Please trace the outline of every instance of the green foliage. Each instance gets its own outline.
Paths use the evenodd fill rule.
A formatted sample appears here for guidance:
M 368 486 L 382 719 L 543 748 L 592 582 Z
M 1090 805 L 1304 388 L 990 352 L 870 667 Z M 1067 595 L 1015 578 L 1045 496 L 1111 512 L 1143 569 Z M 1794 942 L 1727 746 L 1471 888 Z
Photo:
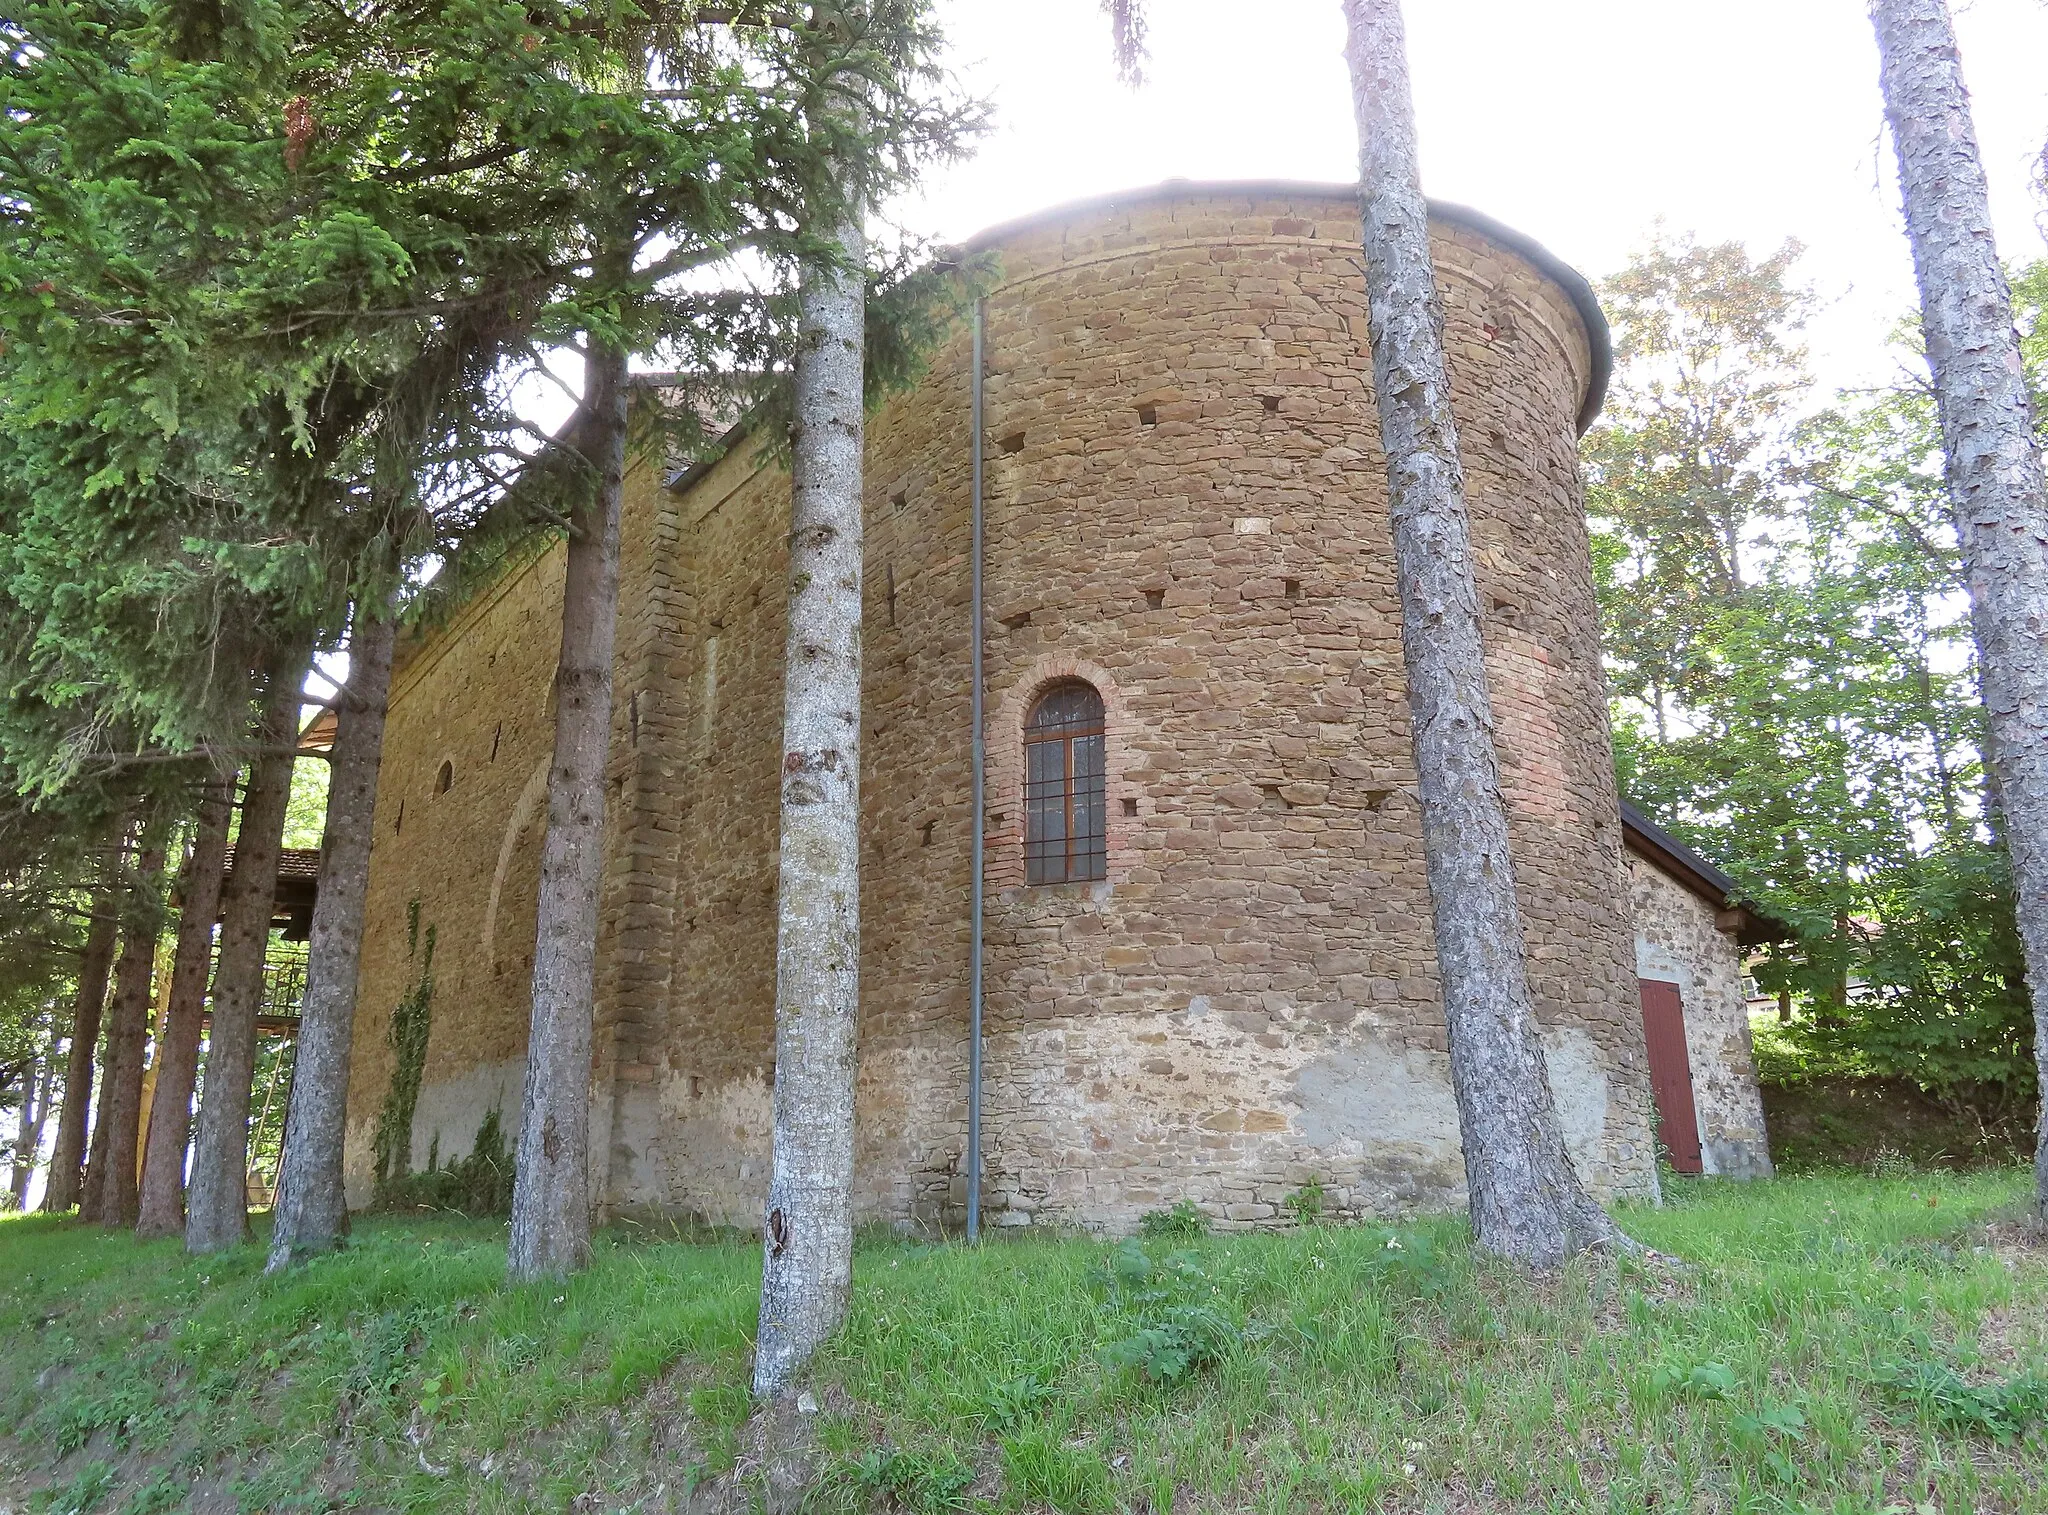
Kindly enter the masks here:
M 1798 1472 L 1789 1450 L 1807 1439 L 1808 1423 L 1804 1411 L 1796 1404 L 1789 1402 L 1766 1402 L 1754 1411 L 1737 1414 L 1730 1423 L 1731 1439 L 1751 1456 L 1778 1482 L 1789 1485 L 1798 1481 Z
M 1457 1291 L 1464 1282 L 1445 1248 L 1429 1233 L 1406 1233 L 1388 1230 L 1369 1231 L 1379 1242 L 1363 1262 L 1366 1269 L 1392 1291 L 1407 1297 L 1439 1301 Z
M 1878 1373 L 1878 1382 L 1935 1424 L 1970 1435 L 1984 1435 L 2007 1443 L 2025 1434 L 2030 1428 L 2048 1421 L 2048 1377 L 2029 1369 L 1999 1383 L 1972 1385 L 1950 1367 L 1933 1361 L 1886 1364 Z
M 280 1168 L 291 1084 L 296 1061 L 297 1043 L 295 1036 L 260 1039 L 251 1083 L 254 1093 L 248 1153 L 249 1171 L 274 1184 Z
M 0 144 L 0 533 L 0 661 L 7 663 L 0 747 L 43 795 L 145 758 L 242 743 L 252 664 L 273 643 L 340 636 L 348 603 L 412 583 L 464 552 L 499 559 L 536 530 L 554 530 L 592 485 L 575 416 L 557 445 L 537 447 L 511 399 L 550 351 L 596 343 L 668 365 L 673 403 L 636 431 L 634 446 L 699 454 L 733 411 L 787 369 L 795 265 L 821 251 L 809 226 L 833 223 L 842 183 L 876 203 L 974 130 L 981 112 L 953 95 L 925 0 L 806 8 L 798 25 L 716 24 L 667 2 L 342 8 L 301 0 L 26 0 L 9 9 L 0 84 L 10 129 Z M 908 370 L 956 281 L 883 268 L 874 351 L 884 370 Z
M 1967 1168 L 2003 1168 L 2031 1158 L 2037 1136 L 2025 1111 L 1989 1124 L 1970 1107 L 1938 1099 L 1905 1080 L 1872 1077 L 1866 1072 L 1810 1074 L 1800 1070 L 1787 1083 L 1767 1083 L 1763 1089 L 1765 1121 L 1771 1134 L 1774 1163 L 1780 1172 L 1861 1170 L 1888 1177 L 1916 1171 Z M 1784 1046 L 1774 1025 L 1762 1045 Z
M 495 1106 L 483 1116 L 470 1155 L 439 1167 L 431 1156 L 428 1167 L 419 1173 L 397 1173 L 379 1186 L 374 1200 L 378 1208 L 389 1211 L 420 1210 L 442 1211 L 480 1218 L 509 1215 L 514 1183 L 514 1161 L 503 1131 L 500 1112 Z
M 1107 1255 L 1095 1279 L 1107 1302 L 1118 1311 L 1129 1332 L 1104 1347 L 1103 1362 L 1114 1369 L 1136 1369 L 1152 1382 L 1173 1384 L 1218 1361 L 1239 1336 L 1239 1327 L 1210 1301 L 1209 1276 L 1194 1253 L 1179 1250 L 1156 1258 L 1135 1241 L 1127 1241 Z
M 1208 1234 L 1211 1220 L 1194 1201 L 1183 1198 L 1168 1209 L 1149 1211 L 1140 1216 L 1140 1233 L 1153 1239 L 1192 1240 Z
M 973 1467 L 949 1446 L 908 1448 L 884 1445 L 872 1448 L 844 1468 L 841 1476 L 861 1501 L 883 1499 L 889 1507 L 912 1511 L 947 1511 L 971 1508 L 967 1493 L 975 1478 Z
M 1161 1307 L 1149 1317 L 1149 1322 L 1128 1336 L 1111 1343 L 1103 1352 L 1103 1361 L 1113 1368 L 1139 1369 L 1150 1381 L 1175 1384 L 1198 1370 L 1216 1363 L 1240 1335 L 1231 1321 L 1213 1308 L 1199 1304 L 1174 1304 Z
M 428 925 L 422 940 L 419 899 L 408 902 L 408 962 L 417 958 L 418 966 L 411 983 L 394 1008 L 387 1035 L 394 1059 L 392 1077 L 379 1116 L 374 1141 L 376 1185 L 380 1204 L 386 1190 L 411 1172 L 411 1131 L 423 1074 L 432 1018 L 433 979 L 432 968 L 437 928 Z
M 1030 1423 L 1054 1397 L 1053 1386 L 1041 1378 L 1026 1376 L 993 1383 L 986 1394 L 982 1418 L 988 1429 L 998 1434 L 1006 1434 Z
M 1725 1401 L 1735 1397 L 1738 1386 L 1737 1376 L 1724 1363 L 1710 1362 L 1659 1366 L 1650 1377 L 1651 1393 L 1666 1396 L 1679 1395 L 1702 1400 Z
M 330 773 L 330 763 L 314 758 L 302 757 L 294 764 L 282 845 L 288 848 L 319 849 L 324 842 Z
M 1841 397 L 1820 413 L 1798 414 L 1809 383 L 1796 338 L 1813 299 L 1791 281 L 1796 247 L 1753 261 L 1740 247 L 1660 240 L 1602 288 L 1616 330 L 1618 368 L 1605 422 L 1584 443 L 1622 789 L 1735 876 L 1744 895 L 1791 929 L 1756 965 L 1761 988 L 1789 991 L 1800 1014 L 1778 1034 L 1772 1070 L 1905 1078 L 1995 1124 L 2033 1099 L 2032 1018 L 2022 982 L 2011 885 L 1983 784 L 1982 725 L 1962 581 L 1942 476 L 1939 430 L 1925 385 Z M 2048 269 L 2019 279 L 2031 372 L 2048 358 L 2038 301 L 2048 290 Z
M 1320 1223 L 1325 1207 L 1325 1193 L 1318 1177 L 1311 1176 L 1306 1182 L 1282 1198 L 1282 1206 L 1294 1219 L 1297 1224 L 1306 1227 Z
M 39 1515 L 86 1515 L 100 1508 L 118 1480 L 114 1466 L 103 1460 L 94 1460 L 85 1464 L 66 1485 L 48 1492 L 43 1499 L 30 1505 Z

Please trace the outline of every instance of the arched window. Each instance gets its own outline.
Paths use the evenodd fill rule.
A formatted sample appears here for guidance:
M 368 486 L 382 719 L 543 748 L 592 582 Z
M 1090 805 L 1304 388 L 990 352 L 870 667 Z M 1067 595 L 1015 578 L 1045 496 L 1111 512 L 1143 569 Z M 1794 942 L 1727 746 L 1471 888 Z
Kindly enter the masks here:
M 1098 691 L 1085 682 L 1070 679 L 1048 688 L 1032 707 L 1025 722 L 1025 823 L 1026 883 L 1036 885 L 1106 878 L 1105 729 L 1104 705 Z

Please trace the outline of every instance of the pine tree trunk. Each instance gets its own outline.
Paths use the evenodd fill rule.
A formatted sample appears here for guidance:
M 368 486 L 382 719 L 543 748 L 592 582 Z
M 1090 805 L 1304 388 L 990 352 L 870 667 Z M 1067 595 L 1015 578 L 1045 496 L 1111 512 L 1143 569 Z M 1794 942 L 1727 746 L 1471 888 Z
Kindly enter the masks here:
M 116 1033 L 121 1019 L 121 945 L 125 947 L 136 887 L 136 875 L 130 871 L 137 842 L 132 811 L 122 824 L 116 864 L 121 876 L 116 895 L 119 923 L 117 954 L 110 978 L 111 994 L 106 1006 L 90 1141 L 78 1201 L 78 1216 L 81 1221 L 102 1222 L 107 1172 L 107 1146 L 111 1132 L 110 1118 L 117 1065 Z
M 564 588 L 562 632 L 555 683 L 556 725 L 540 883 L 530 1025 L 508 1249 L 508 1272 L 515 1279 L 558 1276 L 586 1265 L 591 1231 L 588 1150 L 596 954 L 618 593 L 620 517 L 629 400 L 625 354 L 592 341 L 588 370 L 589 462 L 598 475 L 571 515 Z
M 119 1009 L 119 957 L 110 975 L 111 991 L 103 1045 L 90 1139 L 77 1203 L 77 1217 L 80 1221 L 97 1224 L 102 1222 L 107 1169 L 106 1152 L 110 1130 L 109 1117 L 115 1068 L 115 1051 L 112 1040 Z
M 1583 1187 L 1566 1150 L 1552 1098 L 1526 974 L 1523 935 L 1497 763 L 1462 476 L 1442 341 L 1442 309 L 1433 271 L 1398 0 L 1346 0 L 1349 62 L 1360 141 L 1362 220 L 1375 388 L 1389 475 L 1389 501 L 1403 615 L 1404 649 L 1435 934 L 1473 1227 L 1481 1248 L 1529 1265 L 1548 1267 L 1593 1244 L 1620 1242 L 1620 1233 Z
M 350 649 L 350 677 L 340 696 L 319 881 L 285 1133 L 268 1268 L 276 1271 L 297 1257 L 337 1247 L 348 1233 L 348 1215 L 343 1182 L 343 1149 L 350 1062 L 376 794 L 396 634 L 395 617 L 364 613 L 360 602 Z
M 225 852 L 233 803 L 233 778 L 229 775 L 206 784 L 196 812 L 193 842 L 180 885 L 181 912 L 163 1028 L 156 1059 L 156 1080 L 146 1141 L 137 1230 L 144 1238 L 178 1235 L 184 1228 L 185 1163 L 191 1136 L 191 1107 L 205 1007 L 207 980 L 212 964 L 213 934 L 219 915 Z
M 1969 592 L 1989 734 L 1989 763 L 2007 825 L 2001 827 L 2015 876 L 2017 914 L 2035 1016 L 2035 1045 L 2043 1089 L 2048 1091 L 2048 643 L 2048 496 L 2007 283 L 1994 242 L 1987 189 L 1949 12 L 1944 0 L 1873 0 L 1871 11 L 1880 48 L 1882 85 L 1921 296 L 1923 333 L 1934 376 L 1946 458 L 1946 474 Z M 2048 1098 L 2043 1098 L 2036 1157 L 2036 1206 L 2048 1216 Z
M 55 1066 L 56 1044 L 53 1038 L 49 1051 L 39 1063 L 28 1084 L 14 1156 L 10 1188 L 14 1210 L 27 1210 L 27 1198 L 55 1085 Z
M 765 1220 L 763 1278 L 754 1372 L 756 1395 L 780 1394 L 846 1314 L 850 1282 L 859 939 L 859 750 L 862 671 L 864 232 L 858 200 L 835 234 L 850 267 L 810 266 L 803 273 L 796 363 L 779 863 L 776 1044 L 772 1173 Z
M 291 785 L 304 664 L 303 649 L 296 648 L 273 659 L 237 833 L 234 870 L 225 887 L 204 1084 L 187 1197 L 186 1249 L 197 1255 L 239 1246 L 247 1237 L 247 1155 L 256 1030 L 283 826 Z
M 81 956 L 74 1001 L 62 1107 L 42 1210 L 58 1214 L 79 1204 L 86 1151 L 87 1117 L 92 1101 L 97 1044 L 119 930 L 117 894 L 102 888 L 93 894 L 91 923 Z
M 156 968 L 164 850 L 159 828 L 154 839 L 145 840 L 124 924 L 120 957 L 114 972 L 114 993 L 107 1027 L 104 1113 L 93 1143 L 97 1156 L 88 1174 L 87 1204 L 81 1206 L 81 1217 L 111 1228 L 131 1226 L 137 1215 L 137 1169 L 142 1087 Z

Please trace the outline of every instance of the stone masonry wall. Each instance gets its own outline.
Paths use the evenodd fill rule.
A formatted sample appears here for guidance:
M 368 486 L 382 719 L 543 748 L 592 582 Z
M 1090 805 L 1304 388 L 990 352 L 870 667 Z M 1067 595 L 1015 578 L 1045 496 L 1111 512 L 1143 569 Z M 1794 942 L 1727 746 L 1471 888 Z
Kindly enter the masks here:
M 388 1032 L 392 1010 L 422 969 L 428 931 L 434 936 L 432 1022 L 412 1136 L 412 1167 L 467 1154 L 485 1113 L 498 1109 L 509 1141 L 516 1129 L 524 1068 L 547 779 L 553 739 L 552 681 L 559 642 L 564 548 L 559 542 L 537 545 L 449 618 L 406 645 L 395 673 L 378 794 L 349 1095 L 345 1168 L 351 1205 L 369 1201 L 375 1130 L 394 1072 Z M 642 777 L 665 744 L 664 682 L 649 675 L 677 599 L 659 547 L 676 503 L 659 489 L 659 474 L 643 462 L 632 471 L 624 504 L 622 586 L 601 954 L 592 1152 L 602 1194 L 615 1143 L 605 1137 L 645 1101 L 633 1098 L 645 1080 L 621 1078 L 627 1097 L 613 1110 L 614 1045 L 637 1049 L 643 1027 L 620 1014 L 622 997 L 644 999 L 645 894 L 666 895 L 637 865 L 648 839 L 670 824 L 659 812 L 659 785 Z M 419 905 L 419 943 L 409 954 L 409 907 Z
M 993 1219 L 1128 1226 L 1142 1210 L 1188 1196 L 1235 1222 L 1271 1218 L 1286 1191 L 1316 1176 L 1344 1209 L 1375 1212 L 1458 1203 L 1462 1183 L 1431 945 L 1351 203 L 1340 195 L 1264 199 L 1191 193 L 1001 236 L 1005 278 L 988 299 L 989 734 L 988 1189 Z M 1604 1193 L 1649 1192 L 1648 1102 L 1619 869 L 1619 842 L 1572 424 L 1585 380 L 1586 336 L 1559 290 L 1475 233 L 1444 227 L 1439 246 L 1473 490 L 1495 689 L 1537 989 L 1573 1149 Z M 885 405 L 870 428 L 860 1186 L 863 1214 L 932 1224 L 957 1215 L 965 1112 L 967 340 L 943 346 L 915 395 Z M 779 706 L 785 476 L 731 459 L 691 487 L 689 554 L 707 586 L 689 688 L 707 743 L 680 864 L 688 906 L 677 926 L 670 1204 L 750 1222 L 767 1160 L 773 955 L 773 758 Z M 1102 690 L 1109 715 L 1110 877 L 1098 885 L 1021 885 L 1020 722 L 1038 689 L 1077 674 Z
M 987 1198 L 993 1222 L 1127 1227 L 1143 1211 L 1187 1196 L 1231 1224 L 1270 1220 L 1286 1192 L 1313 1176 L 1346 1213 L 1435 1208 L 1462 1202 L 1462 1175 L 1431 941 L 1352 200 L 1343 191 L 1190 188 L 1052 215 L 993 235 L 1004 269 L 988 300 Z M 753 1225 L 766 1179 L 772 1072 L 776 797 L 788 492 L 787 476 L 745 444 L 671 493 L 638 469 L 629 508 L 614 756 L 615 839 L 605 898 L 596 1101 L 607 1202 Z M 1573 425 L 1590 361 L 1580 318 L 1558 287 L 1477 231 L 1446 222 L 1435 228 L 1457 410 L 1467 459 L 1502 760 L 1540 1015 L 1569 1140 L 1586 1176 L 1606 1195 L 1654 1192 L 1650 1120 Z M 968 341 L 964 328 L 939 348 L 918 387 L 872 415 L 869 429 L 859 1199 L 862 1217 L 931 1226 L 956 1219 L 963 1193 L 968 865 Z M 404 903 L 440 923 L 435 1030 L 418 1127 L 457 1154 L 491 1097 L 516 1104 L 538 834 L 520 798 L 545 771 L 559 554 L 505 580 L 407 663 L 393 712 L 351 1110 L 351 1175 L 361 1174 L 390 1066 L 382 1029 L 405 982 Z M 1110 877 L 1099 884 L 1023 887 L 1017 775 L 1023 715 L 1038 688 L 1072 674 L 1095 681 L 1109 709 Z M 449 794 L 430 794 L 441 750 L 463 754 Z
M 1756 1076 L 1747 1006 L 1741 983 L 1741 951 L 1733 936 L 1715 926 L 1716 907 L 1641 858 L 1629 855 L 1628 869 L 1638 974 L 1642 978 L 1677 984 L 1680 992 L 1705 1174 L 1736 1178 L 1769 1177 L 1772 1169 L 1760 1089 Z
M 1271 1219 L 1286 1191 L 1315 1176 L 1342 1210 L 1380 1212 L 1461 1203 L 1462 1175 L 1438 999 L 1352 201 L 1349 196 L 1211 196 L 1193 191 L 1003 237 L 1006 284 L 989 299 L 990 745 L 998 775 L 1021 739 L 1015 724 L 1038 686 L 1069 665 L 1100 667 L 1111 686 L 1112 822 L 1122 819 L 1118 783 L 1138 809 L 1105 884 L 996 890 L 990 912 L 989 1189 L 1001 1222 L 1039 1217 L 1124 1227 L 1143 1210 L 1188 1196 L 1233 1222 Z M 1648 1111 L 1623 905 L 1614 886 L 1619 841 L 1572 423 L 1585 385 L 1586 337 L 1561 291 L 1475 232 L 1439 224 L 1435 247 L 1471 495 L 1502 756 L 1537 996 L 1567 1131 L 1584 1172 L 1605 1193 L 1648 1190 Z M 1015 879 L 1016 814 L 988 816 L 992 889 Z

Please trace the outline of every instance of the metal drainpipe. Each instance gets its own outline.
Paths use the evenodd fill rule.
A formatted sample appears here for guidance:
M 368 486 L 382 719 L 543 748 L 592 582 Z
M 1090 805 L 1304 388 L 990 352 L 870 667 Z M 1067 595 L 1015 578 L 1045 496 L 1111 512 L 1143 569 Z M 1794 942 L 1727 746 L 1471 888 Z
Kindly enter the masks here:
M 966 1239 L 977 1241 L 980 1229 L 982 1157 L 982 1067 L 985 774 L 983 623 L 984 523 L 983 469 L 985 301 L 977 298 L 974 308 L 971 362 L 971 609 L 970 942 Z

